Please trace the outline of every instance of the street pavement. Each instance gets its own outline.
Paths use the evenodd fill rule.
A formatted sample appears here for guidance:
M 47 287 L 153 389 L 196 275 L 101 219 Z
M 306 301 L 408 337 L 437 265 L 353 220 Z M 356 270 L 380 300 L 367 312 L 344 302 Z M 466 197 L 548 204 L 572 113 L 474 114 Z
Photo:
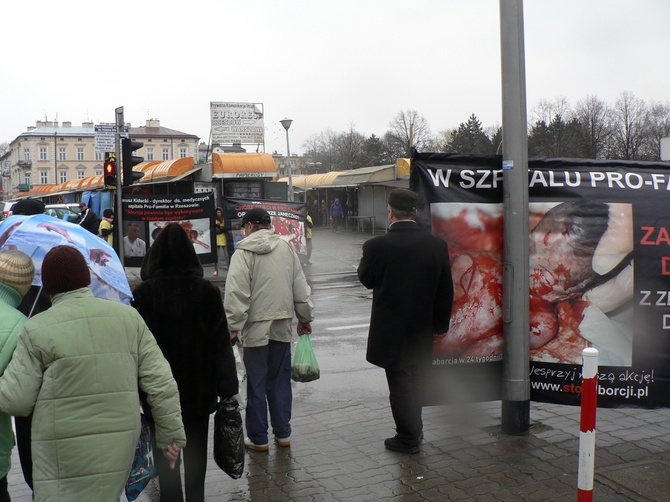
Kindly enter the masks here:
M 337 371 L 322 367 L 321 379 L 311 383 L 294 383 L 293 434 L 290 449 L 271 445 L 269 453 L 247 452 L 243 478 L 234 481 L 219 469 L 211 458 L 211 443 L 206 485 L 207 501 L 422 501 L 568 501 L 577 499 L 580 411 L 578 407 L 531 402 L 531 428 L 526 435 L 505 435 L 500 432 L 501 401 L 424 408 L 424 440 L 420 453 L 413 455 L 395 453 L 384 449 L 383 440 L 394 434 L 382 370 L 371 365 L 364 371 Z M 670 410 L 597 409 L 594 496 L 595 501 L 670 501 Z M 362 244 L 371 234 L 348 232 L 334 234 L 327 229 L 317 228 L 314 233 L 313 265 L 305 268 L 316 298 L 322 287 L 342 287 L 340 296 L 356 290 L 344 286 L 346 281 L 353 282 Z M 12 501 L 31 502 L 30 492 L 23 481 L 15 448 L 8 480 Z M 319 304 L 313 325 L 315 350 L 318 358 Z M 151 486 L 138 500 L 158 501 L 155 486 Z M 206 267 L 206 277 L 224 287 L 225 274 L 213 278 L 213 267 Z M 139 269 L 128 269 L 130 282 L 139 281 Z M 348 311 L 339 311 L 344 324 L 351 322 Z M 369 305 L 370 295 L 353 300 Z M 343 281 L 334 285 L 330 279 Z

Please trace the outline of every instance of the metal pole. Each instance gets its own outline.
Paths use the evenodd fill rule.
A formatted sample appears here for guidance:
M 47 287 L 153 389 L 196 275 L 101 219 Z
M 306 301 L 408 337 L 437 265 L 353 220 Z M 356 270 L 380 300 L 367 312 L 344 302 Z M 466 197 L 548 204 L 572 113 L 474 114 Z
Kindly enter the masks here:
M 115 149 L 116 155 L 116 207 L 114 211 L 114 241 L 122 266 L 125 266 L 123 248 L 121 240 L 123 236 L 122 197 L 122 179 L 123 173 L 120 144 L 120 135 L 124 125 L 124 107 L 119 107 L 115 109 L 116 119 Z
M 288 196 L 289 201 L 294 201 L 294 192 L 292 176 L 292 171 L 290 159 L 289 133 L 288 127 L 286 129 L 287 154 L 287 165 L 289 182 L 288 191 L 289 189 Z
M 525 62 L 523 28 L 523 0 L 500 0 L 503 131 L 504 260 L 503 279 L 503 346 L 502 432 L 508 434 L 524 434 L 529 430 L 530 414 L 529 348 L 529 235 L 527 133 L 525 75 Z
M 598 350 L 594 348 L 585 348 L 582 352 L 583 357 L 581 402 L 578 477 L 578 502 L 593 502 L 595 446 L 598 375 Z

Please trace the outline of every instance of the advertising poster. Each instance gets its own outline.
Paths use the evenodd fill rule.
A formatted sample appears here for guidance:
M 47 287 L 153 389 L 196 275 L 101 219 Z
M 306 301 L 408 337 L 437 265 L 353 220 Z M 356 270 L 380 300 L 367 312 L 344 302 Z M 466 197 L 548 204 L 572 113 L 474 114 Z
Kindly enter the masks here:
M 179 223 L 190 238 L 201 264 L 215 263 L 216 259 L 216 236 L 213 230 L 215 214 L 213 194 L 202 194 L 168 195 L 134 195 L 123 198 L 123 234 L 121 250 L 124 254 L 124 265 L 131 267 L 140 267 L 147 251 L 164 226 L 170 223 Z
M 533 400 L 578 405 L 580 400 L 582 349 L 593 346 L 599 350 L 599 407 L 666 407 L 670 402 L 670 240 L 667 199 L 670 188 L 670 166 L 658 163 L 564 159 L 530 159 L 529 164 L 529 236 L 518 236 L 529 241 L 530 324 L 529 328 L 531 396 Z M 449 243 L 455 294 L 450 331 L 436 334 L 431 372 L 438 381 L 463 374 L 470 378 L 475 400 L 500 385 L 502 366 L 503 174 L 500 157 L 417 153 L 412 162 L 410 185 L 420 196 L 419 223 Z
M 289 243 L 302 260 L 306 259 L 305 219 L 308 213 L 304 202 L 292 202 L 269 200 L 229 198 L 224 198 L 225 206 L 224 211 L 228 232 L 229 253 L 234 252 L 238 242 L 245 237 L 240 227 L 243 216 L 250 210 L 256 208 L 265 209 L 270 215 L 274 230 L 281 238 Z

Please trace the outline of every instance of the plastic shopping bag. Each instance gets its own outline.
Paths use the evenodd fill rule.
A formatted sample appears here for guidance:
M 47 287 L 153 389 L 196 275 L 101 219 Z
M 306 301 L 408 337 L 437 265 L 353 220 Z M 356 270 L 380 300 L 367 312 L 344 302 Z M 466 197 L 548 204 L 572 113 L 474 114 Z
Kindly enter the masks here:
M 218 402 L 214 420 L 214 437 L 213 454 L 216 464 L 233 479 L 237 479 L 242 476 L 244 469 L 245 452 L 244 439 L 242 424 L 242 420 L 237 401 L 233 398 L 228 398 Z
M 150 426 L 144 414 L 141 414 L 141 432 L 136 449 L 131 471 L 125 487 L 126 498 L 131 502 L 135 500 L 157 474 L 153 459 L 152 435 Z
M 293 381 L 300 382 L 308 382 L 316 380 L 320 378 L 320 372 L 309 334 L 299 335 L 292 366 L 291 376 Z
M 233 351 L 239 386 L 238 394 L 233 396 L 238 403 L 240 411 L 246 409 L 247 397 L 247 380 L 246 369 L 240 351 L 241 342 L 237 341 L 233 346 Z

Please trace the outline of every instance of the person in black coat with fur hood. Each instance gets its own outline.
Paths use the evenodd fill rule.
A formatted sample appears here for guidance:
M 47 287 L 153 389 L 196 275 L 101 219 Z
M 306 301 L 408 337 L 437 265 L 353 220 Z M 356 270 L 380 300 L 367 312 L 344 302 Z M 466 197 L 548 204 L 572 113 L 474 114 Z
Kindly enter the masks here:
M 228 398 L 238 393 L 238 383 L 234 358 L 221 296 L 219 289 L 203 278 L 203 270 L 190 239 L 179 224 L 170 223 L 161 231 L 145 257 L 141 269 L 142 282 L 134 291 L 133 304 L 148 325 L 171 368 L 179 389 L 182 414 L 186 434 L 187 444 L 183 451 L 184 461 L 186 501 L 205 501 L 204 490 L 206 468 L 209 418 L 216 408 L 217 398 Z M 160 480 L 160 501 L 184 501 L 179 466 L 172 470 L 160 454 L 154 458 Z M 150 420 L 150 411 L 144 402 L 144 408 Z

